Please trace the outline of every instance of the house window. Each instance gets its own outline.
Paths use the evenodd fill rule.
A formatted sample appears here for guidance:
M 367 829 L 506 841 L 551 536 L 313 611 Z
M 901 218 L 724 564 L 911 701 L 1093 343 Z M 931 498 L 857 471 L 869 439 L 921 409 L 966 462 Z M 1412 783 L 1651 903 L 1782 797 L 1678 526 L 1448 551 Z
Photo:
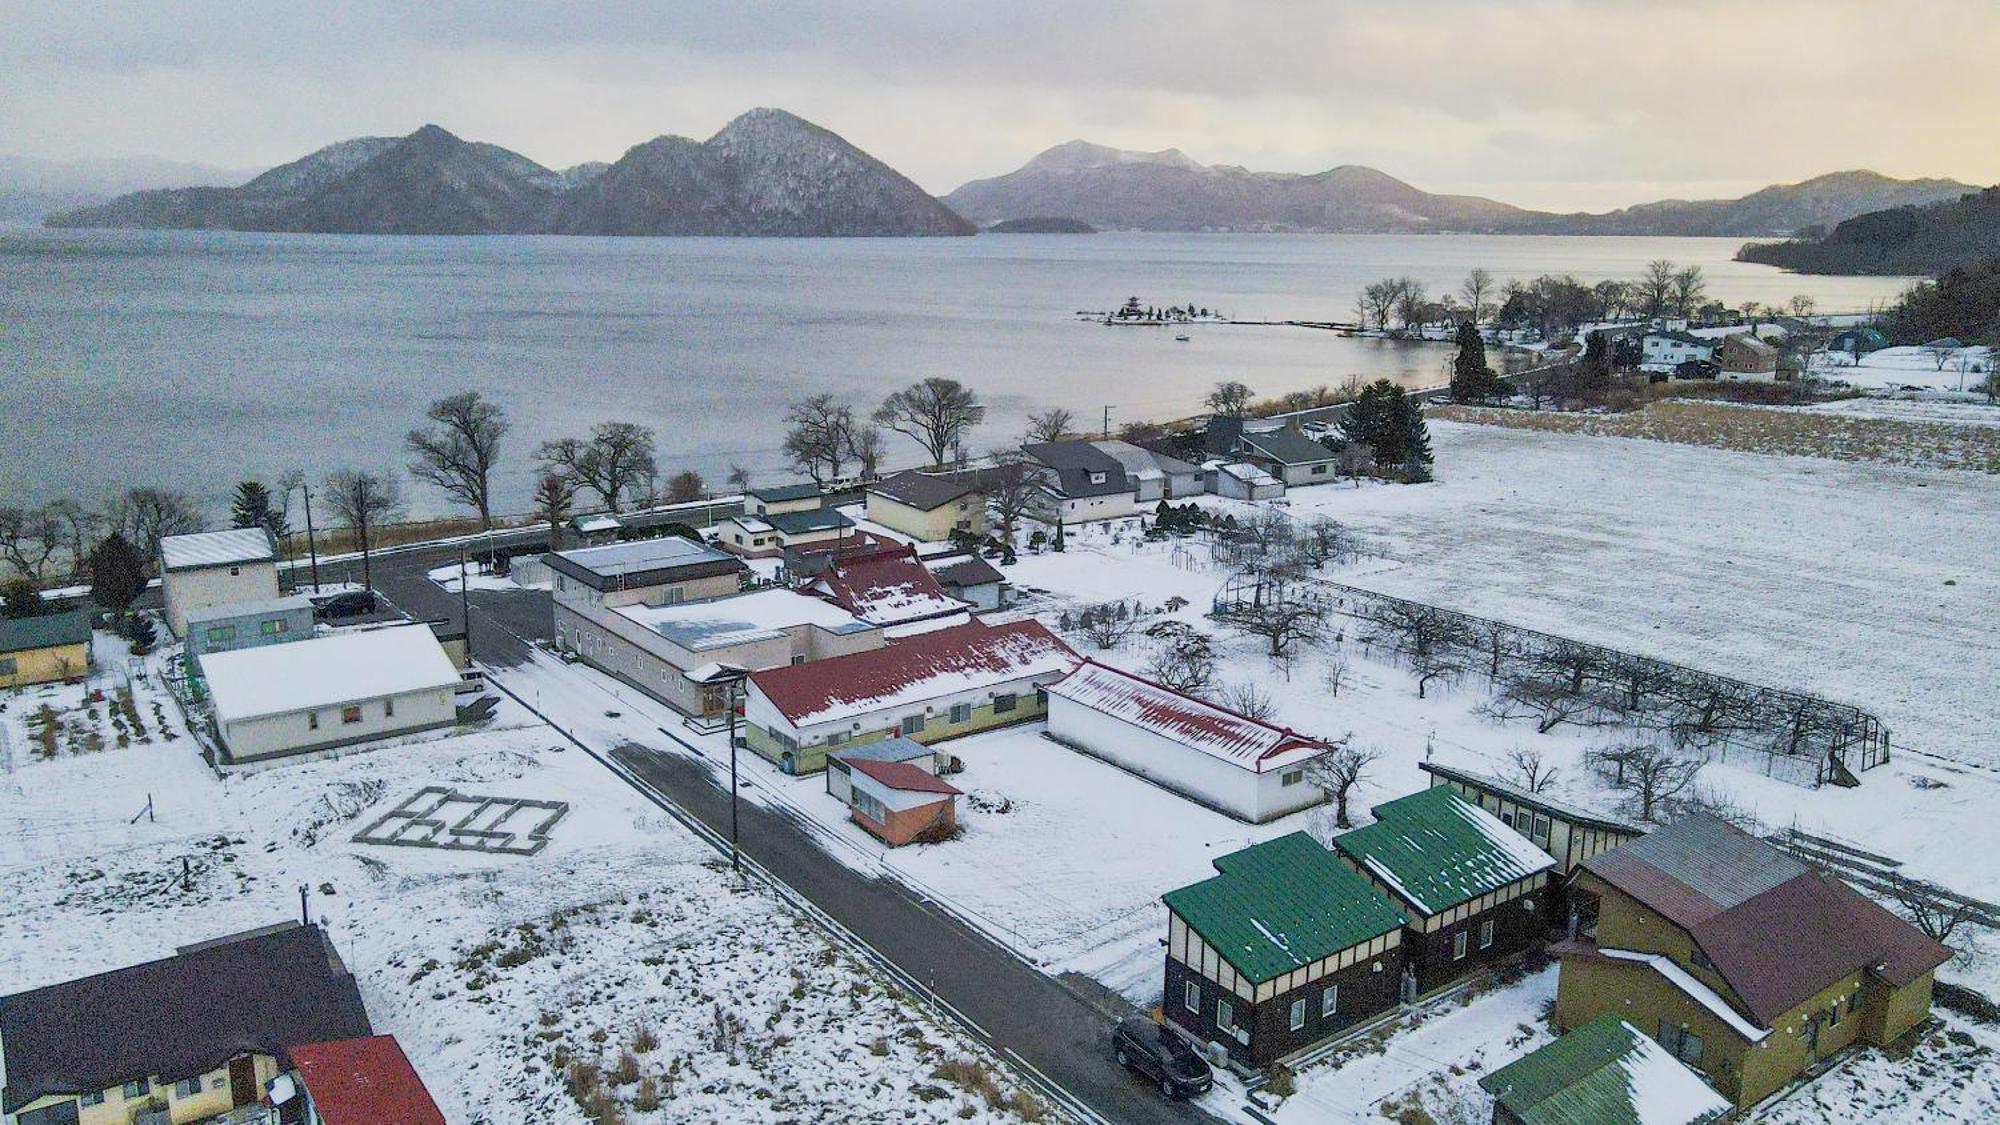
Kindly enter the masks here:
M 1842 1020 L 1842 1000 L 1836 999 L 1831 1006 L 1829 1017 L 1829 1025 L 1836 1025 Z
M 233 640 L 235 636 L 235 626 L 219 626 L 209 628 L 206 632 L 206 636 L 209 643 L 214 644 L 225 643 Z
M 796 665 L 805 663 L 807 659 L 805 654 L 794 654 L 791 659 L 792 664 Z
M 80 1096 L 79 1101 L 82 1106 L 96 1106 L 104 1103 L 106 1099 L 105 1091 L 97 1090 L 95 1091 L 87 1091 Z
M 924 729 L 926 722 L 926 717 L 922 714 L 903 717 L 901 724 L 901 734 L 908 735 L 919 733 Z
M 665 605 L 681 605 L 685 600 L 685 589 L 679 585 L 667 588 Z
M 318 715 L 316 711 L 308 712 L 308 730 L 318 730 L 320 725 Z
M 1333 984 L 1325 987 L 1322 992 L 1321 1001 L 1321 1018 L 1330 1018 L 1336 1014 L 1338 1003 L 1338 984 Z
M 147 1097 L 150 1091 L 149 1081 L 145 1079 L 126 1082 L 122 1088 L 122 1095 L 126 1100 Z
M 393 718 L 395 714 L 395 708 L 393 698 L 384 699 L 384 712 L 385 718 Z
M 230 576 L 240 576 L 241 572 L 240 567 L 236 566 L 231 566 L 229 570 Z
M 1219 1028 L 1230 1029 L 1234 1027 L 1233 1020 L 1233 1007 L 1228 1000 L 1218 998 L 1216 1012 L 1216 1023 Z
M 190 1098 L 200 1094 L 203 1086 L 203 1079 L 198 1076 L 193 1078 L 177 1081 L 174 1086 L 173 1093 L 175 1098 Z
M 1479 934 L 1479 945 L 1481 949 L 1491 948 L 1494 942 L 1495 934 L 1495 921 L 1489 918 L 1481 923 Z
M 995 695 L 993 702 L 993 709 L 996 714 L 1013 712 L 1016 708 L 1018 703 L 1018 696 L 1011 694 Z
M 11 676 L 18 672 L 18 662 L 16 657 L 5 657 L 0 659 L 0 675 Z
M 260 622 L 260 632 L 265 635 L 278 635 L 287 632 L 287 623 L 279 618 Z
M 1105 483 L 1107 478 L 1106 473 L 1102 472 L 1091 472 L 1089 475 L 1089 482 L 1094 485 L 1100 485 Z
M 851 791 L 853 807 L 864 815 L 877 822 L 887 824 L 886 810 L 880 801 L 868 793 L 856 789 Z
M 1281 786 L 1287 787 L 1297 785 L 1303 781 L 1304 772 L 1301 768 L 1281 773 Z
M 1468 942 L 1468 934 L 1464 930 L 1453 935 L 1452 944 L 1452 956 L 1453 960 L 1463 959 L 1467 954 Z
M 1549 819 L 1543 816 L 1534 816 L 1532 834 L 1536 839 L 1547 840 L 1550 834 L 1551 826 Z
M 1659 1042 L 1683 1062 L 1692 1067 L 1699 1067 L 1703 1053 L 1703 1042 L 1700 1036 L 1663 1018 L 1659 1022 Z
M 969 722 L 972 716 L 972 706 L 968 703 L 953 704 L 950 709 L 949 722 L 953 724 L 963 724 Z
M 1313 465 L 1310 471 L 1312 475 L 1324 475 L 1327 471 L 1327 466 L 1323 465 Z
M 1288 1025 L 1290 1030 L 1296 1031 L 1302 1028 L 1305 1022 L 1306 1004 L 1305 999 L 1297 999 L 1290 1004 Z
M 1184 1006 L 1190 1013 L 1198 1013 L 1200 1009 L 1201 992 L 1199 987 L 1194 981 L 1185 981 L 1184 986 Z
M 362 708 L 358 705 L 343 707 L 341 716 L 343 724 L 356 724 L 362 722 Z

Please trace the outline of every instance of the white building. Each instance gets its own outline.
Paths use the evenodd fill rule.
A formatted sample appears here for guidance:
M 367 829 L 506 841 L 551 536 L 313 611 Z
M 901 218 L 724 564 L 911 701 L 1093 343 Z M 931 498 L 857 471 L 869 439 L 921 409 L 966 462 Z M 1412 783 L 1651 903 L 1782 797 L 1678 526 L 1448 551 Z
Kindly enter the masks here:
M 1208 490 L 1215 495 L 1238 500 L 1255 501 L 1281 498 L 1285 493 L 1285 484 L 1260 467 L 1249 462 L 1211 461 L 1205 468 Z
M 1655 371 L 1672 371 L 1682 363 L 1690 361 L 1712 361 L 1715 349 L 1715 341 L 1696 336 L 1682 330 L 1655 330 L 1647 333 L 1642 340 L 1641 369 Z
M 454 694 L 461 677 L 428 626 L 414 624 L 348 631 L 293 643 L 202 655 L 197 661 L 212 701 L 214 731 L 222 746 L 224 768 L 268 763 L 454 725 L 456 717 Z
M 176 637 L 185 636 L 187 613 L 210 606 L 272 601 L 280 596 L 274 546 L 268 533 L 259 527 L 165 537 L 160 543 L 160 570 L 167 623 Z
M 1307 776 L 1307 766 L 1330 749 L 1325 743 L 1209 704 L 1123 671 L 1087 660 L 1065 678 L 1049 685 L 1048 733 L 1054 740 L 1112 763 L 1204 805 L 1246 821 L 1258 824 L 1326 801 L 1326 793 Z

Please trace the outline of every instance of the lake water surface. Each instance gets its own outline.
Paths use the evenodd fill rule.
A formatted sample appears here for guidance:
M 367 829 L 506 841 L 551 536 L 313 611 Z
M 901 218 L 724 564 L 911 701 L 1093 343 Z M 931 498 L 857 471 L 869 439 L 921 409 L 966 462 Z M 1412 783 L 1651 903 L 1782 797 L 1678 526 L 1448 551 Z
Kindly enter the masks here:
M 1124 234 L 889 240 L 498 238 L 423 238 L 12 229 L 0 233 L 0 504 L 37 502 L 62 494 L 95 501 L 126 485 L 152 483 L 189 490 L 219 511 L 234 481 L 299 466 L 315 476 L 343 466 L 390 469 L 404 465 L 401 440 L 431 398 L 471 387 L 504 404 L 513 420 L 499 482 L 503 510 L 527 509 L 534 445 L 615 418 L 657 427 L 663 473 L 691 466 L 716 481 L 738 463 L 766 482 L 783 478 L 781 415 L 789 401 L 821 390 L 850 398 L 863 413 L 889 391 L 929 375 L 952 376 L 978 389 L 991 411 L 972 448 L 1016 441 L 1027 412 L 1059 404 L 1090 424 L 1188 414 L 1216 380 L 1241 379 L 1263 395 L 1382 374 L 1412 385 L 1440 380 L 1449 347 L 1353 339 L 1301 328 L 1194 326 L 1183 344 L 1167 329 L 1111 329 L 1075 321 L 1075 310 L 1108 308 L 1135 294 L 1147 303 L 1205 305 L 1242 318 L 1348 320 L 1359 288 L 1386 275 L 1412 275 L 1442 293 L 1479 265 L 1504 278 L 1568 272 L 1587 282 L 1634 277 L 1656 257 L 1703 266 L 1713 298 L 1774 303 L 1804 291 L 1824 310 L 1860 310 L 1901 290 L 1898 279 L 1804 277 L 1731 261 L 1740 239 Z M 440 496 L 406 488 L 413 513 L 442 511 Z M 895 462 L 914 461 L 915 445 L 889 434 Z

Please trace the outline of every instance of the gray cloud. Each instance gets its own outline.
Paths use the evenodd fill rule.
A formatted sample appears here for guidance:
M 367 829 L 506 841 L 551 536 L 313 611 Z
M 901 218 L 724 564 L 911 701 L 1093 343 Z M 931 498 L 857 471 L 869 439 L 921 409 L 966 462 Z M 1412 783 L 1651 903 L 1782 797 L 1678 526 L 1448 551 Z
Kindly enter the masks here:
M 1712 195 L 1849 167 L 1992 182 L 2000 177 L 1994 106 L 2000 103 L 2000 27 L 1990 0 L 1662 2 L 1587 0 L 1085 4 L 1032 0 L 1003 4 L 769 2 L 757 4 L 219 3 L 0 3 L 0 149 L 57 157 L 155 153 L 234 165 L 279 162 L 346 135 L 405 132 L 428 120 L 557 165 L 615 157 L 625 146 L 665 131 L 703 136 L 749 105 L 782 105 L 833 128 L 938 192 L 1009 168 L 1045 146 L 1078 136 L 1130 147 L 1180 147 L 1199 159 L 1302 172 L 1341 163 L 1370 163 L 1431 189 L 1476 192 L 1543 207 L 1613 206 L 1663 194 Z

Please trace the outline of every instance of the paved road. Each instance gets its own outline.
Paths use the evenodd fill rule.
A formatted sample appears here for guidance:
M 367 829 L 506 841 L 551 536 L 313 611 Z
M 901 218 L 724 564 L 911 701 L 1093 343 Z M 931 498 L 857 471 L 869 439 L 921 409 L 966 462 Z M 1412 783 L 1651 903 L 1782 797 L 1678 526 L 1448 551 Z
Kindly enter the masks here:
M 1214 1119 L 1194 1106 L 1164 1100 L 1152 1086 L 1123 1070 L 1109 1056 L 1108 1031 L 1114 1017 L 1059 981 L 1015 958 L 988 938 L 924 902 L 895 880 L 865 876 L 828 857 L 796 816 L 746 802 L 740 807 L 742 847 L 748 856 L 979 1025 L 997 1050 L 1010 1050 L 1112 1122 L 1204 1123 Z M 629 744 L 613 750 L 613 756 L 655 790 L 717 832 L 728 834 L 727 760 L 708 768 L 680 754 Z

